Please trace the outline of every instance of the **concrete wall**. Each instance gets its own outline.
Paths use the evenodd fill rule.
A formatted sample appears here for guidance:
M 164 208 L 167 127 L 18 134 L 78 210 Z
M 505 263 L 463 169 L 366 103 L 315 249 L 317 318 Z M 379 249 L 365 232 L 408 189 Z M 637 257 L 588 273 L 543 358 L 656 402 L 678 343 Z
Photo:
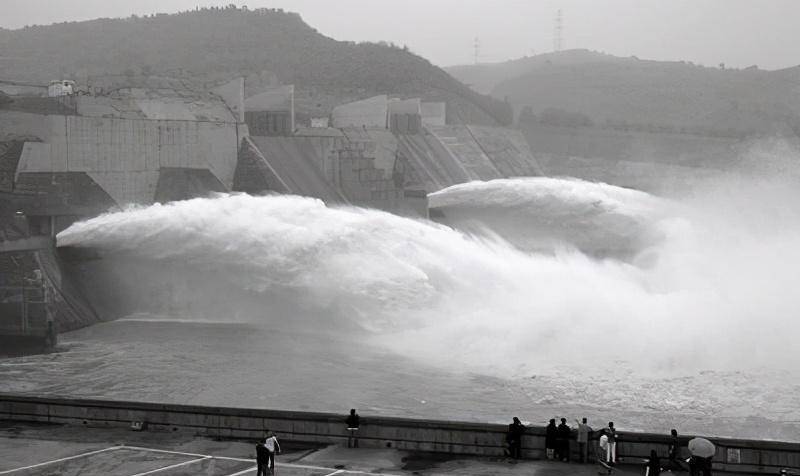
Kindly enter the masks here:
M 47 96 L 48 88 L 46 85 L 40 85 L 26 84 L 14 82 L 0 81 L 0 91 L 11 96 L 21 95 L 34 96 Z
M 277 178 L 288 187 L 288 193 L 316 197 L 330 204 L 344 203 L 380 209 L 404 215 L 427 216 L 427 197 L 416 190 L 406 190 L 402 183 L 396 183 L 394 179 L 394 152 L 390 147 L 396 147 L 396 139 L 386 130 L 385 134 L 361 129 L 345 130 L 347 135 L 342 137 L 251 137 L 268 167 L 275 172 Z M 379 148 L 381 160 L 388 162 L 376 167 L 376 153 Z
M 420 115 L 416 114 L 390 114 L 389 121 L 390 129 L 393 133 L 398 135 L 417 134 L 421 133 L 422 129 L 422 120 Z
M 153 201 L 161 168 L 206 168 L 229 190 L 232 186 L 238 151 L 238 139 L 236 123 L 67 116 L 50 116 L 0 113 L 0 126 L 5 120 L 14 122 L 8 130 L 39 137 L 44 142 L 25 142 L 16 174 L 80 172 L 86 173 L 119 204 L 132 203 L 149 203 Z
M 69 275 L 64 272 L 64 267 L 54 251 L 52 239 L 48 237 L 34 237 L 28 239 L 30 247 L 37 246 L 33 251 L 0 250 L 0 298 L 8 302 L 0 304 L 0 335 L 35 335 L 42 336 L 46 333 L 48 315 L 52 317 L 56 330 L 60 332 L 71 330 L 98 322 L 99 318 L 83 297 L 80 291 Z M 22 288 L 23 284 L 25 288 L 23 305 Z
M 22 138 L 29 139 L 34 138 L 43 139 L 53 136 L 63 135 L 64 125 L 64 116 L 57 116 L 43 115 L 34 113 L 17 111 L 0 110 L 0 140 Z
M 246 111 L 288 111 L 292 109 L 293 105 L 294 89 L 293 85 L 276 87 L 247 98 L 244 102 Z
M 291 135 L 296 127 L 294 103 L 294 85 L 287 85 L 273 88 L 259 94 L 247 98 L 244 102 L 246 120 L 251 129 L 253 135 Z
M 290 111 L 247 111 L 245 114 L 245 120 L 252 134 L 258 136 L 291 136 L 294 131 L 294 125 Z
M 334 108 L 332 114 L 332 121 L 333 127 L 339 128 L 348 127 L 374 127 L 387 128 L 388 99 L 386 95 L 381 95 L 359 101 L 354 102 L 341 105 Z
M 390 130 L 396 134 L 417 134 L 421 132 L 422 124 L 421 100 L 418 97 L 409 99 L 393 99 L 388 102 L 388 122 Z
M 24 140 L 12 140 L 4 141 L 0 140 L 0 191 L 10 192 L 13 191 L 13 187 L 15 174 L 22 151 L 24 147 Z
M 258 195 L 270 191 L 281 193 L 291 193 L 290 187 L 280 179 L 279 175 L 266 159 L 258 148 L 253 142 L 251 137 L 244 137 L 241 142 L 238 161 L 234 177 L 233 190 L 247 193 L 253 195 Z
M 45 398 L 8 395 L 0 395 L 0 418 L 15 421 L 45 422 L 98 427 L 129 427 L 132 421 L 145 421 L 151 431 L 175 431 L 215 437 L 253 439 L 261 437 L 265 429 L 273 430 L 284 440 L 333 444 L 345 443 L 347 436 L 344 423 L 345 415 L 319 413 L 212 407 L 149 403 Z M 360 446 L 366 448 L 395 448 L 403 450 L 437 452 L 455 454 L 501 456 L 505 447 L 506 425 L 362 416 L 362 426 L 359 432 Z M 776 474 L 780 468 L 800 468 L 800 444 L 793 443 L 712 438 L 717 447 L 714 468 L 727 471 L 757 474 Z M 649 456 L 650 449 L 655 449 L 664 457 L 669 443 L 667 435 L 621 432 L 617 448 L 621 461 Z M 529 427 L 523 439 L 523 458 L 540 458 L 544 457 L 544 427 Z
M 271 171 L 274 176 L 274 180 L 283 187 L 275 189 L 281 192 L 318 198 L 329 204 L 348 203 L 331 180 L 327 179 L 325 173 L 326 161 L 334 148 L 343 140 L 339 138 L 317 137 L 271 137 L 251 136 L 251 140 L 254 148 L 253 162 L 263 169 Z
M 398 157 L 401 161 L 402 165 L 408 169 L 404 175 L 409 184 L 419 186 L 430 193 L 434 192 L 455 184 L 470 181 L 470 176 L 459 160 L 433 135 L 426 132 L 422 134 L 400 136 L 398 146 Z
M 532 153 L 524 137 L 519 131 L 507 128 L 484 126 L 471 126 L 466 126 L 471 136 L 496 167 L 505 177 L 524 176 L 537 176 L 544 175 L 543 169 Z
M 473 137 L 468 127 L 459 125 L 460 126 L 430 126 L 425 128 L 440 141 L 461 164 L 468 174 L 471 180 L 489 180 L 504 177 Z
M 446 102 L 423 102 L 421 105 L 421 112 L 423 125 L 427 125 L 444 126 L 446 123 Z
M 388 106 L 388 115 L 396 114 L 400 114 L 421 115 L 421 101 L 419 98 L 401 99 L 394 98 L 389 101 Z
M 376 168 L 383 169 L 387 174 L 391 174 L 394 167 L 397 156 L 398 136 L 393 133 L 389 130 L 382 128 L 361 128 L 349 127 L 341 130 L 348 142 L 341 147 L 360 150 L 365 157 L 372 157 L 375 159 L 374 164 Z
M 237 122 L 244 122 L 245 102 L 244 96 L 245 90 L 245 83 L 244 78 L 238 78 L 214 88 L 212 92 L 220 97 L 228 107 L 235 118 Z

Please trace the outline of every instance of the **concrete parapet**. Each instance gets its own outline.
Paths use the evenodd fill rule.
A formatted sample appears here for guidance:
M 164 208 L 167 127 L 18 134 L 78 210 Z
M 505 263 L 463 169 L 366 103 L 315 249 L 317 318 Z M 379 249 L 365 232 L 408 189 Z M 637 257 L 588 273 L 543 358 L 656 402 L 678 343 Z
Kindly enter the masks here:
M 344 443 L 348 436 L 344 424 L 345 415 L 320 413 L 132 402 L 74 399 L 45 398 L 17 395 L 0 395 L 0 420 L 43 422 L 100 427 L 110 426 L 129 427 L 132 421 L 146 422 L 149 429 L 157 431 L 183 431 L 213 437 L 254 439 L 260 437 L 267 428 L 277 432 L 282 439 L 290 441 L 336 444 Z M 359 434 L 360 446 L 366 448 L 394 448 L 404 450 L 492 456 L 502 455 L 505 448 L 506 425 L 493 424 L 363 416 Z M 800 444 L 784 442 L 711 438 L 716 445 L 715 468 L 729 472 L 757 474 L 775 474 L 782 468 L 800 468 Z M 619 436 L 618 453 L 621 461 L 647 457 L 652 448 L 665 456 L 669 440 L 669 435 L 621 432 Z M 545 429 L 541 427 L 529 427 L 523 439 L 523 458 L 543 458 Z

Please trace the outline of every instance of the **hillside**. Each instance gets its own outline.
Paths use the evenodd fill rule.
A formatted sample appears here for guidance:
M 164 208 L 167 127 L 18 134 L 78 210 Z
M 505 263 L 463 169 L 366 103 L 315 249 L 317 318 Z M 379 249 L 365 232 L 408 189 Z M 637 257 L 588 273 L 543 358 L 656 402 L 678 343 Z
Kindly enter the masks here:
M 526 106 L 541 120 L 541 113 L 549 108 L 587 116 L 593 124 L 613 127 L 707 133 L 722 135 L 737 135 L 777 131 L 800 130 L 800 66 L 774 72 L 750 68 L 744 70 L 704 67 L 684 62 L 664 62 L 617 57 L 584 50 L 571 50 L 520 59 L 503 63 L 452 67 L 447 69 L 455 77 L 479 91 L 490 92 L 494 97 L 507 99 L 519 112 Z
M 482 63 L 471 65 L 460 65 L 445 67 L 446 71 L 473 89 L 483 94 L 490 94 L 497 85 L 505 81 L 517 78 L 547 65 L 555 64 L 562 65 L 574 65 L 603 62 L 622 63 L 625 59 L 609 55 L 604 55 L 586 50 L 570 50 L 565 52 L 555 53 L 548 53 L 496 63 Z
M 203 81 L 219 81 L 241 75 L 246 75 L 251 92 L 276 81 L 296 85 L 296 105 L 299 117 L 327 114 L 335 104 L 379 94 L 421 96 L 426 100 L 448 101 L 450 120 L 484 124 L 510 123 L 512 110 L 504 103 L 476 93 L 436 66 L 403 48 L 385 44 L 342 42 L 323 36 L 304 22 L 299 15 L 271 9 L 248 10 L 229 7 L 202 9 L 171 15 L 163 14 L 122 19 L 105 19 L 28 27 L 17 30 L 0 30 L 0 78 L 43 83 L 56 78 L 72 78 L 89 81 L 93 77 L 112 74 L 143 75 L 158 74 Z

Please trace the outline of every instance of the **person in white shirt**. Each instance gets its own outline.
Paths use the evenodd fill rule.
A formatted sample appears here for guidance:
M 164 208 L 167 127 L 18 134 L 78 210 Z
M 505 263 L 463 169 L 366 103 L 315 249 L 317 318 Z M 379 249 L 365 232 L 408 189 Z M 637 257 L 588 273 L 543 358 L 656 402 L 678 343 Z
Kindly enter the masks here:
M 591 427 L 588 425 L 587 418 L 583 418 L 582 421 L 574 420 L 576 421 L 578 430 L 577 435 L 577 441 L 578 445 L 580 462 L 583 463 L 588 462 L 589 447 L 588 444 L 590 435 L 593 431 Z
M 265 440 L 264 445 L 266 447 L 268 454 L 268 461 L 267 466 L 272 474 L 274 474 L 274 467 L 275 463 L 274 459 L 276 454 L 281 452 L 280 446 L 274 432 L 269 431 Z

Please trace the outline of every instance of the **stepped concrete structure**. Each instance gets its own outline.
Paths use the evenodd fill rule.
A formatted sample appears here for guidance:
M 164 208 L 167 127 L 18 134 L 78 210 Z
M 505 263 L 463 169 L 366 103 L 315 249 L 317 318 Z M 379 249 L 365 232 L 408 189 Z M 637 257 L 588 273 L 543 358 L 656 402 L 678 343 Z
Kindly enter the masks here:
M 349 203 L 342 193 L 338 190 L 333 182 L 326 179 L 325 170 L 325 161 L 333 152 L 336 147 L 342 148 L 342 141 L 330 138 L 300 137 L 287 138 L 283 137 L 263 137 L 253 136 L 251 139 L 263 157 L 263 161 L 256 159 L 261 164 L 266 164 L 275 171 L 276 176 L 286 188 L 286 193 L 313 197 L 318 198 L 330 204 Z
M 426 130 L 421 134 L 400 136 L 398 142 L 398 154 L 406 171 L 407 180 L 411 183 L 419 184 L 429 193 L 434 192 L 458 183 L 468 182 L 473 179 L 460 161 L 440 140 Z
M 410 187 L 415 186 L 431 192 L 459 183 L 475 180 L 489 180 L 506 177 L 543 175 L 542 167 L 533 156 L 525 139 L 519 131 L 505 128 L 446 123 L 447 115 L 446 104 L 442 102 L 424 102 L 418 98 L 397 99 L 382 95 L 342 105 L 334 109 L 331 122 L 352 142 L 362 144 L 366 154 L 375 158 L 375 166 L 393 174 L 397 182 Z M 312 129 L 303 134 L 314 134 Z
M 263 167 L 269 167 L 276 172 L 276 176 L 287 188 L 289 193 L 314 197 L 332 204 L 348 204 L 381 209 L 404 215 L 427 216 L 427 199 L 424 190 L 416 190 L 396 183 L 391 173 L 375 166 L 375 156 L 369 153 L 370 141 L 351 140 L 347 137 L 281 137 L 251 136 L 263 159 L 256 159 Z

